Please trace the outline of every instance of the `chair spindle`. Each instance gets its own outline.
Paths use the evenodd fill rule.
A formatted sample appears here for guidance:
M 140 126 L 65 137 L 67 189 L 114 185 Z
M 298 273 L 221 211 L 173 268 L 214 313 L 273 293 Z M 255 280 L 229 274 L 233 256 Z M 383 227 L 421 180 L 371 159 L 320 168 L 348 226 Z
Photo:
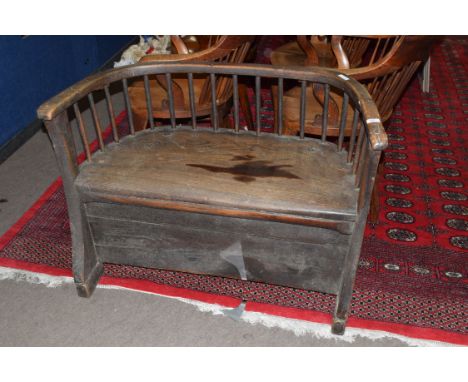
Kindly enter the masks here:
M 237 75 L 233 75 L 233 94 L 234 114 L 234 119 L 235 131 L 239 133 L 239 102 L 238 81 L 238 77 Z
M 339 132 L 338 147 L 338 151 L 341 151 L 343 146 L 343 142 L 345 133 L 347 118 L 347 113 L 349 97 L 347 93 L 344 93 L 343 97 L 343 101 L 341 111 L 341 116 Z
M 110 94 L 109 90 L 109 86 L 104 86 L 106 101 L 109 117 L 109 119 L 111 123 L 114 141 L 119 143 L 119 137 L 116 124 L 114 111 Z
M 358 165 L 361 159 L 361 154 L 363 142 L 364 132 L 365 128 L 366 130 L 364 123 L 361 121 L 358 139 L 356 145 L 356 149 L 354 154 L 353 165 L 353 173 L 356 174 Z
M 76 102 L 73 106 L 76 120 L 78 125 L 83 144 L 85 150 L 87 161 L 92 162 L 90 149 L 89 145 L 89 141 L 87 135 L 83 120 L 77 103 Z
M 352 161 L 355 144 L 356 137 L 359 120 L 360 114 L 359 110 L 355 107 L 354 112 L 353 119 L 351 136 L 349 141 L 349 145 L 347 161 L 349 163 Z
M 152 102 L 150 88 L 150 84 L 149 80 L 148 75 L 144 75 L 144 84 L 145 92 L 146 102 L 148 117 L 148 121 L 151 129 L 154 129 L 155 126 L 154 123 L 152 108 Z
M 192 127 L 194 129 L 196 129 L 197 125 L 196 120 L 196 116 L 195 99 L 193 81 L 193 73 L 188 73 L 189 96 L 190 109 L 191 111 Z
M 129 124 L 130 129 L 130 133 L 131 135 L 135 135 L 135 130 L 134 126 L 133 115 L 129 96 L 128 91 L 128 82 L 126 78 L 125 77 L 122 81 L 123 83 L 124 95 L 127 112 L 127 116 Z
M 255 93 L 256 123 L 256 134 L 258 135 L 260 134 L 261 126 L 261 77 L 256 75 L 255 80 Z
M 325 84 L 324 86 L 325 90 L 324 99 L 323 113 L 322 118 L 322 132 L 321 141 L 324 142 L 326 141 L 328 124 L 328 119 L 329 99 L 330 84 Z
M 98 140 L 99 147 L 101 151 L 104 150 L 104 144 L 102 132 L 100 122 L 97 113 L 93 96 L 92 92 L 88 94 L 88 99 L 90 106 L 93 120 Z
M 172 78 L 171 73 L 167 73 L 165 74 L 167 85 L 167 89 L 169 101 L 169 108 L 170 114 L 171 126 L 174 130 L 176 127 L 176 122 L 174 105 L 173 88 Z
M 212 126 L 216 132 L 217 129 L 218 131 L 218 111 L 216 101 L 217 100 L 216 93 L 216 77 L 214 73 L 210 73 L 211 92 L 211 96 L 212 116 Z
M 304 138 L 305 130 L 305 125 L 306 105 L 306 100 L 307 82 L 305 81 L 301 81 L 301 88 L 300 109 L 300 138 L 302 139 Z

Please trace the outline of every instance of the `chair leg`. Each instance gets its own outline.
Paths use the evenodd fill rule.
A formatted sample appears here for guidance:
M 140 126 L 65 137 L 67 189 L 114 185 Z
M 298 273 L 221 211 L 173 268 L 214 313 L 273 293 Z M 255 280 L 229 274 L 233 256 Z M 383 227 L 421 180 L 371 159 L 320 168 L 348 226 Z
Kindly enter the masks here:
M 377 180 L 374 185 L 373 190 L 371 196 L 370 208 L 369 215 L 369 219 L 371 223 L 375 224 L 378 222 L 378 218 L 380 209 L 380 205 L 378 193 L 377 188 Z
M 231 102 L 228 102 L 223 105 L 219 106 L 217 106 L 217 111 L 218 127 L 221 128 L 233 128 L 231 121 L 229 117 L 229 113 L 231 109 L 232 105 Z M 210 112 L 210 120 L 213 127 L 214 119 L 214 114 Z
M 364 217 L 357 221 L 357 222 L 349 242 L 350 246 L 345 259 L 340 287 L 337 296 L 336 304 L 331 331 L 334 334 L 340 335 L 344 334 L 347 319 L 352 296 L 354 282 L 358 265 L 361 250 L 363 235 L 366 222 Z
M 133 120 L 135 131 L 141 131 L 146 129 L 148 122 L 148 114 L 146 110 L 144 111 L 136 109 L 135 108 L 132 112 Z
M 226 114 L 222 117 L 221 122 L 221 127 L 225 128 L 232 129 L 234 128 L 231 122 L 231 117 L 230 119 L 229 114 Z
M 382 157 L 379 163 L 377 172 L 371 196 L 369 216 L 369 219 L 371 223 L 376 224 L 378 221 L 379 214 L 380 208 L 380 204 L 378 192 L 378 180 L 381 173 L 382 175 L 383 169 L 383 160 Z
M 86 217 L 84 211 L 82 211 L 79 218 L 82 222 L 71 222 L 72 227 L 77 223 L 72 231 L 72 266 L 74 279 L 77 292 L 80 297 L 90 297 L 92 294 L 103 271 L 103 264 L 98 258 L 93 244 Z
M 348 311 L 351 299 L 352 291 L 352 286 L 351 291 L 346 293 L 346 295 L 338 295 L 336 307 L 335 311 L 331 330 L 333 334 L 338 335 L 343 335 L 345 331 L 345 328 L 348 315 Z
M 45 121 L 49 133 L 53 144 L 62 176 L 63 185 L 65 192 L 70 223 L 70 227 L 72 240 L 72 267 L 74 279 L 77 290 L 79 296 L 85 297 L 89 297 L 92 293 L 103 270 L 102 262 L 98 258 L 93 243 L 90 230 L 83 203 L 78 192 L 74 182 L 78 172 L 78 167 L 76 163 L 76 153 L 71 130 L 66 110 L 50 121 Z

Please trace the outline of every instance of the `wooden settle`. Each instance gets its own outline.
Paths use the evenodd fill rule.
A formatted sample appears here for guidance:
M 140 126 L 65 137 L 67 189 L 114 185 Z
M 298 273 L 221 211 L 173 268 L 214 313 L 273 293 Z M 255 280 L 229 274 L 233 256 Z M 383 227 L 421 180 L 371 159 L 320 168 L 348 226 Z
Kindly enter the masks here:
M 87 78 L 51 99 L 38 109 L 38 116 L 44 120 L 52 140 L 63 179 L 70 217 L 73 248 L 73 272 L 79 296 L 90 297 L 106 262 L 236 278 L 320 291 L 338 295 L 331 331 L 337 334 L 344 332 L 372 189 L 381 152 L 388 144 L 378 111 L 367 90 L 354 79 L 344 80 L 337 71 L 328 69 L 278 69 L 270 66 L 219 64 L 165 64 L 148 62 L 107 71 Z M 297 82 L 301 88 L 299 136 L 284 135 L 280 126 L 276 134 L 262 132 L 258 107 L 255 131 L 246 131 L 239 126 L 239 80 L 245 77 L 253 79 L 258 92 L 264 78 L 278 84 L 278 111 L 282 110 L 283 82 Z M 168 125 L 158 127 L 151 123 L 149 128 L 139 131 L 133 128 L 135 113 L 127 93 L 129 82 L 138 79 L 144 82 L 148 111 L 151 105 L 151 83 L 146 78 L 187 78 L 190 109 L 186 126 L 175 125 L 173 112 Z M 198 110 L 189 83 L 198 76 L 209 77 L 213 94 L 218 83 L 232 81 L 234 129 L 227 129 L 217 125 L 215 96 L 209 99 L 215 116 L 212 127 L 199 127 L 194 116 Z M 327 135 L 328 119 L 322 121 L 322 132 L 318 139 L 305 136 L 305 116 L 311 101 L 306 93 L 309 83 L 324 86 L 326 99 L 332 91 L 342 91 L 348 107 L 341 108 L 339 142 L 333 142 Z M 116 126 L 109 88 L 116 83 L 122 83 L 130 129 L 127 135 Z M 104 91 L 112 124 L 109 138 L 105 138 L 93 101 L 93 94 Z M 100 148 L 93 153 L 79 107 L 88 100 Z M 78 163 L 68 112 L 70 108 L 74 110 L 86 157 L 83 163 Z M 351 135 L 344 134 L 348 113 L 352 114 Z M 175 92 L 168 92 L 168 107 L 175 104 Z

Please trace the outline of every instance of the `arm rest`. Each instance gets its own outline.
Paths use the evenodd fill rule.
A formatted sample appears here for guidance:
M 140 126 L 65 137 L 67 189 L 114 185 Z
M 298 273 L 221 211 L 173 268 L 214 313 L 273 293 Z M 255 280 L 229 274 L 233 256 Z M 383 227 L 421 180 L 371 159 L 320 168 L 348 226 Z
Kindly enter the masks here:
M 352 92 L 357 96 L 353 99 L 358 105 L 361 113 L 362 119 L 366 127 L 368 134 L 368 139 L 371 145 L 371 149 L 375 151 L 383 151 L 388 145 L 388 139 L 381 119 L 380 114 L 374 101 L 370 95 L 366 87 L 354 79 L 348 77 L 342 73 L 337 72 L 339 77 L 346 80 L 347 85 L 352 88 Z

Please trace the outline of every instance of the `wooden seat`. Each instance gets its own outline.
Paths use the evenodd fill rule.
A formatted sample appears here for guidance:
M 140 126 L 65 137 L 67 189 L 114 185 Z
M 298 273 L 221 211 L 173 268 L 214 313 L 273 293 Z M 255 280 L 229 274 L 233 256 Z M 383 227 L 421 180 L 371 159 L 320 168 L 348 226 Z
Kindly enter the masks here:
M 344 80 L 337 71 L 318 68 L 311 70 L 279 70 L 270 66 L 248 65 L 142 63 L 97 74 L 74 85 L 41 106 L 37 115 L 44 120 L 51 138 L 61 171 L 71 223 L 74 279 L 79 296 L 90 297 L 106 263 L 122 264 L 235 278 L 336 294 L 337 298 L 332 327 L 333 333 L 342 334 L 346 324 L 374 178 L 381 152 L 388 143 L 377 110 L 366 89 L 354 79 Z M 222 79 L 232 81 L 233 91 L 234 129 L 224 129 L 216 125 L 199 127 L 194 114 L 189 116 L 190 126 L 180 126 L 176 121 L 174 93 L 168 92 L 170 125 L 136 131 L 129 95 L 128 83 L 132 80 L 146 80 L 152 76 L 171 79 L 181 75 L 203 75 L 216 82 Z M 284 82 L 301 82 L 300 137 L 261 132 L 260 123 L 256 124 L 256 131 L 246 131 L 240 127 L 238 78 L 242 76 L 254 81 L 257 89 L 263 78 L 278 83 L 280 95 Z M 339 136 L 333 142 L 327 138 L 325 122 L 320 139 L 304 137 L 305 117 L 308 102 L 306 88 L 324 84 L 339 89 L 350 106 L 342 110 L 355 110 L 350 136 L 345 140 L 346 111 L 340 116 Z M 129 128 L 117 126 L 108 87 L 122 84 Z M 107 101 L 112 134 L 107 143 L 94 102 L 93 94 L 103 90 Z M 88 100 L 97 136 L 98 150 L 93 152 L 81 111 Z M 83 164 L 77 159 L 75 136 L 69 127 L 73 109 L 85 155 Z M 150 107 L 150 89 L 145 85 L 145 99 Z M 216 113 L 216 97 L 211 97 L 211 107 Z M 256 108 L 256 121 L 260 120 L 260 108 Z M 326 103 L 322 114 L 328 115 Z
M 96 160 L 83 166 L 76 180 L 77 187 L 82 191 L 123 197 L 130 195 L 140 198 L 203 204 L 209 201 L 210 205 L 222 208 L 241 209 L 279 214 L 290 214 L 308 217 L 328 218 L 355 221 L 357 212 L 357 192 L 354 187 L 354 177 L 351 166 L 347 163 L 345 151 L 338 152 L 334 143 L 321 144 L 319 140 L 289 140 L 272 135 L 267 137 L 241 136 L 231 132 L 215 133 L 202 130 L 194 134 L 191 130 L 162 130 L 157 134 L 151 133 L 139 135 L 133 139 L 127 139 L 105 152 L 96 154 Z M 325 159 L 328 163 L 327 167 L 320 166 Z M 336 188 L 337 193 L 329 193 L 330 188 Z

